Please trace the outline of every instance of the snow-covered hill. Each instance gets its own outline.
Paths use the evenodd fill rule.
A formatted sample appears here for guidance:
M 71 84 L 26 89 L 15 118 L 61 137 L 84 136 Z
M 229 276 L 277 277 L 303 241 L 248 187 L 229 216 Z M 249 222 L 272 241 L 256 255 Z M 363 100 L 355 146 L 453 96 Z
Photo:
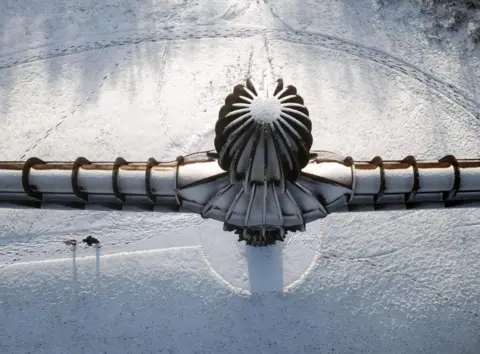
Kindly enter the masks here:
M 273 84 L 279 76 L 297 87 L 311 113 L 315 149 L 329 150 L 361 160 L 377 156 L 396 160 L 410 154 L 429 160 L 451 154 L 461 157 L 480 157 L 480 61 L 476 51 L 466 51 L 463 44 L 434 43 L 415 25 L 428 18 L 406 0 L 393 7 L 379 6 L 377 1 L 251 0 L 104 1 L 70 2 L 25 0 L 0 2 L 0 160 L 24 159 L 34 156 L 47 160 L 70 160 L 82 155 L 92 160 L 113 160 L 118 156 L 142 162 L 152 156 L 162 160 L 213 147 L 214 125 L 225 96 L 248 76 Z M 480 211 L 475 209 L 335 215 L 306 226 L 308 232 L 290 235 L 284 245 L 255 250 L 238 243 L 234 234 L 222 232 L 222 224 L 191 215 L 17 210 L 0 210 L 0 353 L 235 353 L 480 353 Z M 76 255 L 61 241 L 68 236 L 80 240 L 91 234 L 100 239 L 102 249 L 77 247 Z

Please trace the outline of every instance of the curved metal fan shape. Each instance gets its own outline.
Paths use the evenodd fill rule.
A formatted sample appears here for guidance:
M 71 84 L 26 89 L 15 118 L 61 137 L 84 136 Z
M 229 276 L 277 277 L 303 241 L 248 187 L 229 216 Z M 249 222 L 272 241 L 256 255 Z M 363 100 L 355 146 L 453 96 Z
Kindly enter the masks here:
M 267 183 L 275 181 L 280 187 L 281 191 L 285 191 L 285 180 L 297 180 L 300 176 L 301 169 L 309 162 L 309 152 L 313 139 L 311 133 L 312 126 L 308 110 L 304 105 L 302 97 L 298 95 L 295 86 L 284 86 L 282 79 L 277 80 L 277 84 L 272 96 L 258 94 L 252 82 L 248 79 L 245 85 L 238 85 L 234 87 L 234 92 L 226 97 L 225 104 L 220 110 L 216 128 L 215 147 L 219 155 L 219 164 L 221 168 L 230 172 L 231 183 L 237 183 L 243 180 L 246 189 L 250 189 L 253 183 Z
M 313 194 L 298 181 L 292 182 L 287 180 L 285 193 L 279 193 L 273 183 L 263 184 L 254 184 L 248 192 L 242 184 L 231 184 L 225 176 L 225 182 L 217 184 L 219 188 L 214 196 L 210 198 L 202 210 L 201 215 L 206 218 L 210 218 L 223 221 L 225 231 L 235 231 L 239 236 L 239 241 L 245 241 L 249 245 L 262 246 L 275 243 L 275 241 L 283 241 L 287 232 L 305 231 L 305 222 L 325 217 L 328 213 L 324 206 Z
M 277 80 L 276 88 L 271 96 L 266 92 L 259 94 L 249 78 L 244 85 L 235 86 L 232 94 L 228 95 L 220 111 L 216 127 L 215 147 L 218 154 L 218 162 L 221 169 L 230 172 L 223 185 L 202 209 L 202 216 L 224 221 L 224 229 L 238 234 L 240 239 L 251 245 L 263 245 L 275 243 L 276 240 L 283 240 L 286 232 L 304 230 L 306 221 L 326 216 L 327 212 L 324 206 L 314 195 L 301 185 L 301 170 L 309 163 L 311 146 L 313 139 L 311 133 L 312 126 L 308 111 L 294 86 L 284 86 L 282 79 Z

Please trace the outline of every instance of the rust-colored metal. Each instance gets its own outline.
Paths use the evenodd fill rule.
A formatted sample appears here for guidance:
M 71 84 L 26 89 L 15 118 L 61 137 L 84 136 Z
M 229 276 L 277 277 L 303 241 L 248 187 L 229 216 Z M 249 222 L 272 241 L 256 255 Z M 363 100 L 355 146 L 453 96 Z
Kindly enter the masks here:
M 305 231 L 305 224 L 335 212 L 349 212 L 428 208 L 449 208 L 480 205 L 480 159 L 458 159 L 451 154 L 436 160 L 417 160 L 413 155 L 397 160 L 385 160 L 376 155 L 369 161 L 356 161 L 351 156 L 343 157 L 328 151 L 310 151 L 313 139 L 309 112 L 294 86 L 285 86 L 280 78 L 272 95 L 265 101 L 249 79 L 245 85 L 237 85 L 220 110 L 215 129 L 215 150 L 195 153 L 167 161 L 157 161 L 154 157 L 144 161 L 128 161 L 120 156 L 114 161 L 90 161 L 82 156 L 73 161 L 44 161 L 34 157 L 24 161 L 0 161 L 0 205 L 42 208 L 55 204 L 67 208 L 80 209 L 92 207 L 108 210 L 170 211 L 185 211 L 223 222 L 225 231 L 233 231 L 249 245 L 266 245 L 284 239 L 286 232 Z
M 23 170 L 24 164 L 24 162 L 1 162 L 0 165 L 0 170 L 15 170 L 19 171 Z

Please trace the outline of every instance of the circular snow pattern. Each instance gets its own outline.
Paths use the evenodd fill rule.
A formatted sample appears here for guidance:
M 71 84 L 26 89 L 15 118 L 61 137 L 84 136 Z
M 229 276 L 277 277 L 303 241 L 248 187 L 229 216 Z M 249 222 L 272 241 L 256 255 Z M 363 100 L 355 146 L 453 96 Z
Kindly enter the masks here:
M 257 247 L 249 246 L 242 242 L 235 242 L 231 235 L 218 232 L 218 223 L 214 221 L 206 221 L 199 230 L 200 240 L 206 261 L 213 273 L 220 277 L 223 282 L 237 291 L 241 290 L 251 294 L 256 294 L 276 292 L 284 292 L 294 288 L 301 284 L 315 266 L 318 254 L 318 246 L 320 238 L 314 227 L 304 232 L 290 233 L 284 242 L 278 242 L 274 245 L 263 247 Z

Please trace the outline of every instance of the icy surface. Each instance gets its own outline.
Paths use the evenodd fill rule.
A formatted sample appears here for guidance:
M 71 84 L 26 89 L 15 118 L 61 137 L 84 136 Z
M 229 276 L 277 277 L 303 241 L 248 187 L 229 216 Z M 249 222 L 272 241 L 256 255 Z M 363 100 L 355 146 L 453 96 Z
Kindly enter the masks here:
M 394 160 L 413 154 L 419 159 L 435 159 L 450 153 L 463 158 L 480 156 L 479 134 L 480 62 L 476 54 L 430 42 L 412 23 L 414 17 L 410 5 L 379 9 L 375 1 L 210 1 L 110 1 L 68 2 L 0 1 L 0 160 L 17 160 L 34 156 L 47 160 L 71 160 L 79 156 L 106 161 L 121 156 L 128 160 L 144 161 L 150 157 L 170 161 L 179 155 L 213 147 L 214 125 L 225 96 L 249 74 L 260 83 L 264 76 L 272 88 L 278 76 L 297 87 L 313 119 L 314 149 L 329 150 L 359 159 L 370 159 L 377 155 Z M 89 212 L 0 210 L 0 353 L 152 353 L 229 352 L 300 353 L 480 353 L 480 210 L 435 211 L 335 214 L 307 226 L 307 232 L 289 236 L 286 243 L 266 249 L 251 249 L 237 243 L 235 235 L 222 231 L 222 224 L 191 215 Z M 75 256 L 61 241 L 66 235 L 80 240 L 90 235 L 101 240 L 102 249 L 78 247 Z

